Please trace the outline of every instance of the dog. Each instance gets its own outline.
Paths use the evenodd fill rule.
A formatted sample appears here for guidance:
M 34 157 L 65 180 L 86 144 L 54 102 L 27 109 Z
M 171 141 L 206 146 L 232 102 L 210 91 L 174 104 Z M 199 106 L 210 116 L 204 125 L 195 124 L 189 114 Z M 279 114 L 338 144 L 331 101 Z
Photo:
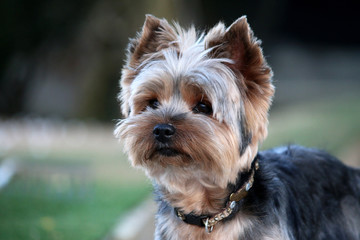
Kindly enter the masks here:
M 193 26 L 185 30 L 176 23 L 169 24 L 166 20 L 147 15 L 143 28 L 128 46 L 126 63 L 122 70 L 120 99 L 123 118 L 117 125 L 114 133 L 124 144 L 124 150 L 133 166 L 143 169 L 148 177 L 153 180 L 158 209 L 156 220 L 155 239 L 177 240 L 182 239 L 307 239 L 342 239 L 351 240 L 360 239 L 360 171 L 346 166 L 334 157 L 322 151 L 298 146 L 287 146 L 259 152 L 258 146 L 267 137 L 268 112 L 274 92 L 272 81 L 272 71 L 263 55 L 261 43 L 254 35 L 245 17 L 238 18 L 228 29 L 220 22 L 206 33 L 198 33 Z

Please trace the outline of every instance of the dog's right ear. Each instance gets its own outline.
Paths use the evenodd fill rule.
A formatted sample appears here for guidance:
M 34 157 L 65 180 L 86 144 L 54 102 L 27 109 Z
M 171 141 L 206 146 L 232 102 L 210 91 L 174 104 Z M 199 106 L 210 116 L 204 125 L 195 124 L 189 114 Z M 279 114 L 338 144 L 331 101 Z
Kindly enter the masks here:
M 136 38 L 130 40 L 127 50 L 127 58 L 126 63 L 122 70 L 121 82 L 121 86 L 122 90 L 118 98 L 122 103 L 122 112 L 124 117 L 128 116 L 130 112 L 130 107 L 128 101 L 130 94 L 130 86 L 132 82 L 140 70 L 139 66 L 156 53 L 163 49 L 168 48 L 172 43 L 173 45 L 176 39 L 177 39 L 175 31 L 165 19 L 159 19 L 151 15 L 146 15 L 146 19 L 141 31 L 137 34 Z
M 136 38 L 130 40 L 127 51 L 127 66 L 134 69 L 138 67 L 141 62 L 145 59 L 151 54 L 157 52 L 162 49 L 169 47 L 170 44 L 176 40 L 176 36 L 175 32 L 168 22 L 164 19 L 160 19 L 153 16 L 147 13 L 146 19 L 141 32 L 138 33 Z

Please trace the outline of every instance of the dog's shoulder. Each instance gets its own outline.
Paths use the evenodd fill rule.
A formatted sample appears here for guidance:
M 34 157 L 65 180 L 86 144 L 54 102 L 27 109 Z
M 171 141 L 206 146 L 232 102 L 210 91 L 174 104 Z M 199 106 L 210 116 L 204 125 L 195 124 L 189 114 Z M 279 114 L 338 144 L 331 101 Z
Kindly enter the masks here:
M 260 167 L 254 183 L 258 180 L 257 192 L 262 191 L 263 201 L 268 208 L 267 211 L 277 209 L 286 213 L 289 225 L 292 229 L 295 239 L 309 239 L 308 236 L 329 236 L 330 239 L 358 239 L 360 232 L 352 230 L 354 226 L 360 223 L 360 171 L 345 165 L 335 157 L 321 150 L 292 145 L 259 152 L 258 159 Z
M 328 153 L 322 150 L 295 145 L 290 145 L 259 152 L 259 161 L 264 175 L 276 176 L 277 178 L 281 179 L 281 182 L 289 186 L 293 185 L 297 188 L 301 187 L 309 189 L 314 189 L 317 191 L 328 189 L 332 191 L 341 191 L 343 190 L 348 193 L 350 189 L 360 189 L 360 170 L 345 165 L 340 160 Z
M 330 174 L 330 172 L 336 175 L 337 173 L 350 171 L 358 172 L 358 170 L 352 168 L 347 166 L 334 156 L 322 150 L 313 148 L 309 148 L 297 145 L 290 145 L 286 146 L 283 146 L 264 151 L 259 152 L 259 158 L 262 164 L 271 167 L 274 171 L 279 170 L 283 172 L 294 170 L 296 172 L 300 172 L 303 174 L 311 174 L 315 172 L 319 174 L 324 172 Z

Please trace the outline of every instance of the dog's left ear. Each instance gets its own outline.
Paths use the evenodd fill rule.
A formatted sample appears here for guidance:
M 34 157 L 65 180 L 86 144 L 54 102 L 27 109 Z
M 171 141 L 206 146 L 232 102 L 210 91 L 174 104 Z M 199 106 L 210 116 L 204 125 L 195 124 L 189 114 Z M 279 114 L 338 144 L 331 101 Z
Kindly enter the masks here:
M 265 59 L 260 45 L 261 43 L 254 35 L 248 24 L 245 15 L 234 22 L 229 28 L 225 29 L 224 25 L 220 23 L 208 32 L 205 38 L 206 48 L 213 48 L 210 54 L 214 57 L 218 57 L 231 59 L 233 63 L 228 65 L 237 77 L 236 81 L 243 100 L 244 106 L 247 130 L 253 137 L 258 136 L 259 139 L 252 140 L 263 140 L 267 134 L 267 114 L 274 91 L 273 85 L 271 84 L 272 72 Z

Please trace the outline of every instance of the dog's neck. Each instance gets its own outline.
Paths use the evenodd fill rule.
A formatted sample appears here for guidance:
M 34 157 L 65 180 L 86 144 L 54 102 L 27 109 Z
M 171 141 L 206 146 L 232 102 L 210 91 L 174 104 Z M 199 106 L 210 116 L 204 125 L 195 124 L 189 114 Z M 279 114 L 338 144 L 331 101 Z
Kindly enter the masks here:
M 214 214 L 220 210 L 226 203 L 226 199 L 230 193 L 228 188 L 222 188 L 216 185 L 204 184 L 204 181 L 201 182 L 196 179 L 187 179 L 183 184 L 187 191 L 173 191 L 171 188 L 170 190 L 162 186 L 161 185 L 160 190 L 165 201 L 170 204 L 171 207 L 178 209 L 185 213 L 189 213 L 191 212 L 195 214 L 201 215 L 205 213 L 208 214 Z
M 240 188 L 242 184 L 247 180 L 246 177 L 251 170 L 258 149 L 256 144 L 250 146 L 235 164 L 237 165 L 232 166 L 228 172 L 220 174 L 216 172 L 202 171 L 202 168 L 197 166 L 191 166 L 188 168 L 182 168 L 167 166 L 166 169 L 153 166 L 145 169 L 148 176 L 154 180 L 161 194 L 161 198 L 174 208 L 177 208 L 186 213 L 202 214 L 213 215 L 220 211 L 226 204 L 229 198 L 230 194 Z
M 186 223 L 199 226 L 206 226 L 206 230 L 210 230 L 217 223 L 225 219 L 230 219 L 240 208 L 240 201 L 246 197 L 254 182 L 255 171 L 259 168 L 257 156 L 252 163 L 251 168 L 247 171 L 243 171 L 239 172 L 237 180 L 235 184 L 229 184 L 226 189 L 215 187 L 204 186 L 203 184 L 196 185 L 191 179 L 188 181 L 192 181 L 191 186 L 193 186 L 193 191 L 189 191 L 184 193 L 171 193 L 164 189 L 160 189 L 163 199 L 174 209 L 174 213 L 182 220 Z

